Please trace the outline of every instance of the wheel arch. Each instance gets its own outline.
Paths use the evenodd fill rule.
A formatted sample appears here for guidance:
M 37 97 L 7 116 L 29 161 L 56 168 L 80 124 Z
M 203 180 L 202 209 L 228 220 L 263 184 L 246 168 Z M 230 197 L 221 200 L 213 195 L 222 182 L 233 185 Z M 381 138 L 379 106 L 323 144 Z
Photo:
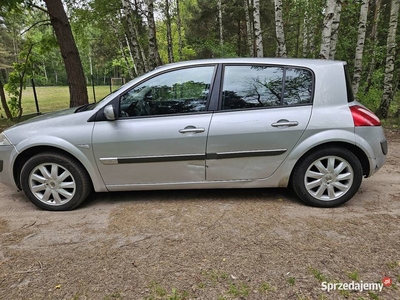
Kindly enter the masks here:
M 322 148 L 327 148 L 335 146 L 336 147 L 341 147 L 346 149 L 353 153 L 359 160 L 361 164 L 362 168 L 362 172 L 364 176 L 368 176 L 370 172 L 370 167 L 369 160 L 366 154 L 362 149 L 357 146 L 356 145 L 345 142 L 338 141 L 336 142 L 329 142 L 318 145 L 310 149 L 301 156 L 293 167 L 291 171 L 290 179 L 289 180 L 289 184 L 291 184 L 292 179 L 293 175 L 293 171 L 295 170 L 297 165 L 309 155 L 310 155 L 310 153 Z
M 99 180 L 96 180 L 97 174 L 93 174 L 93 170 L 90 172 L 87 164 L 90 162 L 84 163 L 75 155 L 70 152 L 58 147 L 50 145 L 39 145 L 24 149 L 22 152 L 21 151 L 15 159 L 13 166 L 13 178 L 15 183 L 19 189 L 21 189 L 20 178 L 22 168 L 27 161 L 33 156 L 40 153 L 47 152 L 52 152 L 65 155 L 69 157 L 79 163 L 87 173 L 93 186 L 96 191 L 106 191 L 105 185 L 99 184 Z M 96 167 L 93 165 L 93 169 Z

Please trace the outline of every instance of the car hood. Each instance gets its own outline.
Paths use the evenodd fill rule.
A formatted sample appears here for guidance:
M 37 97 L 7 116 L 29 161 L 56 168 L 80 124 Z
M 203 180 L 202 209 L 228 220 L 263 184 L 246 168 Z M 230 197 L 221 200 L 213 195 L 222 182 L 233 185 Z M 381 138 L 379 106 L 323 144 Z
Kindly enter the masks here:
M 79 132 L 84 124 L 88 123 L 88 120 L 97 110 L 84 111 L 75 113 L 77 107 L 49 113 L 35 117 L 17 124 L 3 131 L 10 141 L 14 145 L 27 138 L 43 136 L 63 136 L 67 132 L 75 131 L 75 133 Z
M 60 117 L 60 116 L 64 116 L 69 115 L 75 113 L 75 112 L 77 108 L 75 107 L 73 108 L 71 108 L 63 110 L 47 113 L 40 115 L 37 116 L 24 121 L 16 124 L 11 127 L 10 128 L 10 129 L 13 128 L 26 125 L 27 124 L 33 123 L 45 120 L 48 120 Z

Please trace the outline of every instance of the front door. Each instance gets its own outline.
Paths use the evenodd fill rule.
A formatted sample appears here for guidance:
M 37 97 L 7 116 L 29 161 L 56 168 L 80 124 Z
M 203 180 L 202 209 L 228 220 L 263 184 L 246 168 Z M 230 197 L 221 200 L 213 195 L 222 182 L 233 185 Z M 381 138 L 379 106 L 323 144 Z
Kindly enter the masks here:
M 205 181 L 205 155 L 206 141 L 212 113 L 206 110 L 209 96 L 210 85 L 214 74 L 214 66 L 198 67 L 174 70 L 151 78 L 128 91 L 120 97 L 120 119 L 113 121 L 102 121 L 95 124 L 93 134 L 93 148 L 97 164 L 104 181 L 109 190 L 137 185 L 167 184 Z

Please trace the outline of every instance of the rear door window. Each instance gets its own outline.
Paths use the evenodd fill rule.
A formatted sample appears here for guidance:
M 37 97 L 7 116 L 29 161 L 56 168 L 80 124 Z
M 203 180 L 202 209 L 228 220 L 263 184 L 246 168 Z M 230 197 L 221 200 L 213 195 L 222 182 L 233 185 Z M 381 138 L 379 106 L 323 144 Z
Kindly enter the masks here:
M 306 69 L 291 67 L 263 66 L 256 65 L 248 66 L 233 66 L 229 65 L 225 66 L 224 73 L 222 93 L 221 109 L 226 110 L 260 108 L 301 105 L 312 103 L 313 87 L 313 76 L 312 72 Z

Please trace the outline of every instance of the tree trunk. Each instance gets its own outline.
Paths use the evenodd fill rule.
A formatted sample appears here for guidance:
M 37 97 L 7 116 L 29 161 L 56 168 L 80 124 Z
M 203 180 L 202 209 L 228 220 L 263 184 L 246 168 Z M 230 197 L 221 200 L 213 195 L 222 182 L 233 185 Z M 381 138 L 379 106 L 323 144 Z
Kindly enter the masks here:
M 42 62 L 43 64 L 43 70 L 46 83 L 47 85 L 48 81 L 48 76 L 46 66 L 44 61 Z
M 332 35 L 332 26 L 335 13 L 336 1 L 337 0 L 327 0 L 326 4 L 324 22 L 323 21 L 322 39 L 320 51 L 319 56 L 319 58 L 324 59 L 328 59 L 329 57 L 330 48 Z
M 255 51 L 256 57 L 263 57 L 263 40 L 261 28 L 260 17 L 260 0 L 254 0 L 254 9 L 253 13 L 254 19 L 254 26 L 255 46 Z
M 22 100 L 22 92 L 23 94 L 25 76 L 27 71 L 27 66 L 29 59 L 30 55 L 31 55 L 34 44 L 30 44 L 26 55 L 23 69 L 19 74 L 19 89 L 17 105 L 18 107 L 18 119 L 20 119 L 23 113 Z
M 236 18 L 237 24 L 237 53 L 238 57 L 241 57 L 242 55 L 242 46 L 241 48 L 242 40 L 242 25 L 241 20 L 239 17 L 237 20 Z
M 333 60 L 335 58 L 337 42 L 338 42 L 338 36 L 342 7 L 342 0 L 336 0 L 335 12 L 332 25 L 332 35 L 330 44 L 329 59 Z
M 306 6 L 305 9 L 303 25 L 303 48 L 302 50 L 304 59 L 305 58 L 307 58 L 309 54 L 310 50 L 310 30 L 311 32 L 310 25 L 311 21 L 310 12 L 308 11 L 309 7 L 309 5 L 307 1 L 305 5 Z
M 127 55 L 126 55 L 124 47 L 122 42 L 119 37 L 117 37 L 118 43 L 120 47 L 121 53 L 124 59 L 125 64 L 127 68 L 130 78 L 134 78 L 135 77 L 131 67 L 129 63 L 129 61 Z
M 379 117 L 384 119 L 388 117 L 389 108 L 392 100 L 393 90 L 393 81 L 395 65 L 396 43 L 396 33 L 398 21 L 398 17 L 400 2 L 400 0 L 391 0 L 391 8 L 389 26 L 389 30 L 387 40 L 387 47 L 386 62 L 384 82 L 384 89 L 382 99 L 379 107 L 377 111 L 377 114 Z
M 380 17 L 382 0 L 376 0 L 375 3 L 375 9 L 374 18 L 373 22 L 370 36 L 371 44 L 370 55 L 371 57 L 369 65 L 367 78 L 364 93 L 368 93 L 372 83 L 372 77 L 375 69 L 376 59 L 376 51 L 378 40 L 378 31 L 377 29 Z
M 168 59 L 169 63 L 170 63 L 174 62 L 173 47 L 172 35 L 171 22 L 171 17 L 170 13 L 169 0 L 165 0 L 165 14 L 166 20 L 167 34 L 168 54 Z
M 141 50 L 139 44 L 137 32 L 139 31 L 135 28 L 136 24 L 132 20 L 131 15 L 131 11 L 128 6 L 128 4 L 124 1 L 126 0 L 122 0 L 122 6 L 126 23 L 126 30 L 127 28 L 126 37 L 131 51 L 132 51 L 136 74 L 139 76 L 145 73 L 146 69 L 143 60 L 141 56 Z
M 176 11 L 177 17 L 176 15 L 177 21 L 178 40 L 178 48 L 179 60 L 180 62 L 183 58 L 183 48 L 182 29 L 181 21 L 180 8 L 180 1 L 178 0 L 176 0 Z
M 224 42 L 223 33 L 223 29 L 222 12 L 222 1 L 220 0 L 218 0 L 217 7 L 218 11 L 218 15 L 219 31 L 219 40 L 221 48 L 221 50 L 222 50 Z
M 134 0 L 134 4 L 133 2 L 134 8 L 132 13 L 134 28 L 133 26 L 136 38 L 137 36 L 138 46 L 138 47 L 144 67 L 146 73 L 150 71 L 149 61 L 142 45 L 140 42 L 140 33 L 139 29 L 141 25 L 142 19 L 138 12 L 142 10 L 141 5 L 142 4 L 137 1 L 139 0 Z
M 6 70 L 2 69 L 0 71 L 0 97 L 1 103 L 5 113 L 6 117 L 11 120 L 12 119 L 12 115 L 9 109 L 5 94 L 4 90 L 3 79 L 5 79 L 5 71 Z
M 296 44 L 295 53 L 295 57 L 299 57 L 300 40 L 301 38 L 301 26 L 302 20 L 301 13 L 299 7 L 296 8 L 297 19 L 298 17 L 296 27 L 297 27 L 296 38 Z
M 116 25 L 112 20 L 111 23 L 111 27 L 114 33 L 115 37 L 115 38 L 118 42 L 121 52 L 122 55 L 124 59 L 128 72 L 130 77 L 133 78 L 135 77 L 132 69 L 130 65 L 129 60 L 125 52 L 123 40 L 121 38 L 118 32 L 118 30 Z M 129 50 L 132 61 L 133 64 L 133 58 L 131 53 Z M 129 48 L 129 43 L 128 45 L 128 50 Z
M 154 16 L 154 0 L 147 0 L 147 5 L 148 13 L 147 11 L 148 28 L 148 32 L 149 54 L 149 66 L 151 70 L 162 64 L 160 56 L 158 51 L 158 47 L 156 35 L 156 28 Z
M 51 23 L 55 33 L 60 49 L 62 57 L 64 61 L 70 93 L 70 107 L 73 107 L 86 104 L 88 103 L 88 96 L 84 73 L 79 54 L 71 29 L 68 19 L 61 0 L 43 0 L 46 4 Z
M 361 76 L 362 68 L 362 62 L 366 31 L 368 11 L 369 5 L 369 0 L 362 0 L 359 19 L 358 28 L 358 34 L 356 50 L 355 56 L 354 69 L 352 85 L 353 93 L 355 95 L 358 93 Z
M 139 76 L 138 74 L 138 70 L 136 65 L 135 63 L 135 59 L 134 55 L 132 51 L 131 44 L 127 36 L 125 34 L 125 40 L 127 45 L 131 60 L 132 60 L 133 66 L 134 71 L 137 76 Z
M 275 25 L 276 33 L 277 45 L 276 56 L 279 57 L 287 57 L 286 45 L 285 41 L 284 26 L 282 10 L 282 0 L 274 0 L 275 10 Z
M 144 50 L 138 39 L 138 45 L 142 61 L 144 66 L 145 72 L 149 72 L 150 70 L 149 61 Z M 139 24 L 135 24 L 135 28 L 134 26 L 136 36 L 139 37 L 140 34 L 138 29 L 138 25 Z M 136 23 L 136 21 L 134 22 Z
M 254 36 L 253 25 L 251 21 L 250 14 L 250 9 L 248 0 L 243 0 L 244 2 L 245 13 L 246 23 L 246 32 L 248 51 L 250 56 L 253 57 L 254 57 Z

